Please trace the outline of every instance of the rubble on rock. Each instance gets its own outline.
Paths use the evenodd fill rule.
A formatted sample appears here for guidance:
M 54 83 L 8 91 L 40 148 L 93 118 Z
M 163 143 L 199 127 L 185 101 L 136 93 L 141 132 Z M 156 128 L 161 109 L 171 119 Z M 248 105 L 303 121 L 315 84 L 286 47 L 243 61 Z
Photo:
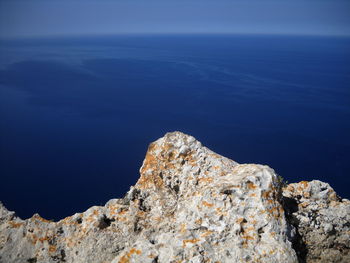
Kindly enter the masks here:
M 169 133 L 150 145 L 140 171 L 140 178 L 123 199 L 112 199 L 103 207 L 96 206 L 57 222 L 50 222 L 35 214 L 31 219 L 23 220 L 17 217 L 0 203 L 0 263 L 49 263 L 53 262 L 116 263 L 139 262 L 149 263 L 166 262 L 218 263 L 231 262 L 304 262 L 330 262 L 329 257 L 341 263 L 349 259 L 349 201 L 339 199 L 329 185 L 318 181 L 291 184 L 282 191 L 282 182 L 272 169 L 267 166 L 252 164 L 240 164 L 212 152 L 192 137 L 179 132 Z
M 350 201 L 346 199 L 342 199 L 336 195 L 335 191 L 326 183 L 315 180 L 310 182 L 302 181 L 304 182 L 290 184 L 284 189 L 283 194 L 286 204 L 288 222 L 295 226 L 298 231 L 299 239 L 299 247 L 298 251 L 302 257 L 306 262 L 315 263 L 342 262 L 346 263 L 350 261 Z

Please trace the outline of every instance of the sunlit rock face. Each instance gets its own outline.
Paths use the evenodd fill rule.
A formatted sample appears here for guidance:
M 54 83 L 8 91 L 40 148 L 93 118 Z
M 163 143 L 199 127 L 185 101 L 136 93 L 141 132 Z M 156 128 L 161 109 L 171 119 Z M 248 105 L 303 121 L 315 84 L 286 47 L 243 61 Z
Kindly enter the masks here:
M 140 170 L 140 178 L 123 199 L 112 199 L 103 207 L 92 207 L 83 213 L 79 213 L 58 222 L 50 222 L 36 215 L 27 220 L 22 220 L 0 204 L 0 262 L 8 263 L 15 262 L 78 262 L 90 263 L 109 262 L 116 263 L 139 262 L 151 263 L 168 262 L 216 263 L 233 262 L 296 262 L 300 261 L 315 262 L 316 257 L 321 258 L 322 252 L 316 252 L 321 248 L 332 246 L 330 251 L 335 253 L 338 262 L 344 262 L 349 249 L 349 201 L 339 199 L 333 190 L 324 195 L 322 187 L 312 187 L 316 182 L 292 184 L 285 188 L 282 196 L 282 183 L 273 170 L 267 166 L 252 164 L 240 164 L 212 152 L 192 137 L 179 132 L 169 133 L 150 145 L 146 157 Z M 307 213 L 322 212 L 319 220 L 321 232 L 315 236 L 311 232 L 316 225 L 307 215 L 305 220 L 303 209 L 307 209 Z M 329 237 L 334 232 L 338 233 L 336 240 Z M 320 236 L 325 235 L 320 244 L 315 240 Z M 335 240 L 340 242 L 341 246 L 334 245 Z

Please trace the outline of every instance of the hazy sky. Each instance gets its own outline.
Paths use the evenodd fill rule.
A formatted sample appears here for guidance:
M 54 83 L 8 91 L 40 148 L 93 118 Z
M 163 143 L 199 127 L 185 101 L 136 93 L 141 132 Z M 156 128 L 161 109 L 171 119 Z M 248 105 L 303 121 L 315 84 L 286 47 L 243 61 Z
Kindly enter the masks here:
M 350 0 L 280 0 L 276 1 L 252 0 L 187 0 L 116 0 L 112 1 L 94 0 L 62 0 L 58 1 L 50 0 L 29 0 L 25 1 L 13 0 L 0 0 L 0 37 L 7 37 L 67 35 L 107 34 L 130 33 L 211 33 L 286 34 L 343 35 L 350 35 Z

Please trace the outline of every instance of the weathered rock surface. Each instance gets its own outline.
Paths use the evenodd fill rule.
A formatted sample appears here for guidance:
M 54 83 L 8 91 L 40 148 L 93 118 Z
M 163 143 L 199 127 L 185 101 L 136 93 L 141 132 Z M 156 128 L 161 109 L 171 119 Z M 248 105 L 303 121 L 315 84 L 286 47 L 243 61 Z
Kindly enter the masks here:
M 140 178 L 123 199 L 112 199 L 103 207 L 94 206 L 83 213 L 79 213 L 58 222 L 50 222 L 37 215 L 24 221 L 8 210 L 0 203 L 0 263 L 49 262 L 97 263 L 108 262 L 116 263 L 139 262 L 190 262 L 195 263 L 214 262 L 296 262 L 300 261 L 315 262 L 349 262 L 349 219 L 350 205 L 348 200 L 341 200 L 327 184 L 317 181 L 292 184 L 282 190 L 282 183 L 271 168 L 267 166 L 252 164 L 240 164 L 212 152 L 192 137 L 178 132 L 168 134 L 150 145 L 146 157 L 140 170 Z
M 314 263 L 319 262 L 323 263 L 334 262 L 341 262 L 346 263 L 350 262 L 350 201 L 346 199 L 342 199 L 336 195 L 335 191 L 326 183 L 314 180 L 310 182 L 302 181 L 304 182 L 290 184 L 284 188 L 283 193 L 286 205 L 288 221 L 296 227 L 300 235 L 298 252 L 303 255 L 304 261 Z

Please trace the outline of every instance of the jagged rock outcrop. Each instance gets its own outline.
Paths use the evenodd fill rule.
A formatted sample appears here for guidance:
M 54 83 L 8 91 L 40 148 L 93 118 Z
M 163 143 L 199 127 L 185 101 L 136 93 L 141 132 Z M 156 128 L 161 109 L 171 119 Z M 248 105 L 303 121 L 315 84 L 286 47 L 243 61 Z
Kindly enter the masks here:
M 140 170 L 140 178 L 123 199 L 112 199 L 103 207 L 94 206 L 83 213 L 77 213 L 58 222 L 50 222 L 37 215 L 24 221 L 0 204 L 0 263 L 40 262 L 44 263 L 59 262 L 89 263 L 166 262 L 190 262 L 195 263 L 214 262 L 289 262 L 327 260 L 330 255 L 324 255 L 323 250 L 333 253 L 336 262 L 344 262 L 348 259 L 349 243 L 349 201 L 339 199 L 327 184 L 316 181 L 308 183 L 291 184 L 282 191 L 282 182 L 272 169 L 267 166 L 252 164 L 240 164 L 212 152 L 192 137 L 178 132 L 168 134 L 150 145 L 146 157 Z
M 339 262 L 346 263 L 350 262 L 350 201 L 346 199 L 342 199 L 336 195 L 335 191 L 326 183 L 315 180 L 310 182 L 302 181 L 304 182 L 289 184 L 283 191 L 284 200 L 286 203 L 287 217 L 290 224 L 294 225 L 298 231 L 299 237 L 297 250 L 305 262 L 314 263 L 318 263 Z

